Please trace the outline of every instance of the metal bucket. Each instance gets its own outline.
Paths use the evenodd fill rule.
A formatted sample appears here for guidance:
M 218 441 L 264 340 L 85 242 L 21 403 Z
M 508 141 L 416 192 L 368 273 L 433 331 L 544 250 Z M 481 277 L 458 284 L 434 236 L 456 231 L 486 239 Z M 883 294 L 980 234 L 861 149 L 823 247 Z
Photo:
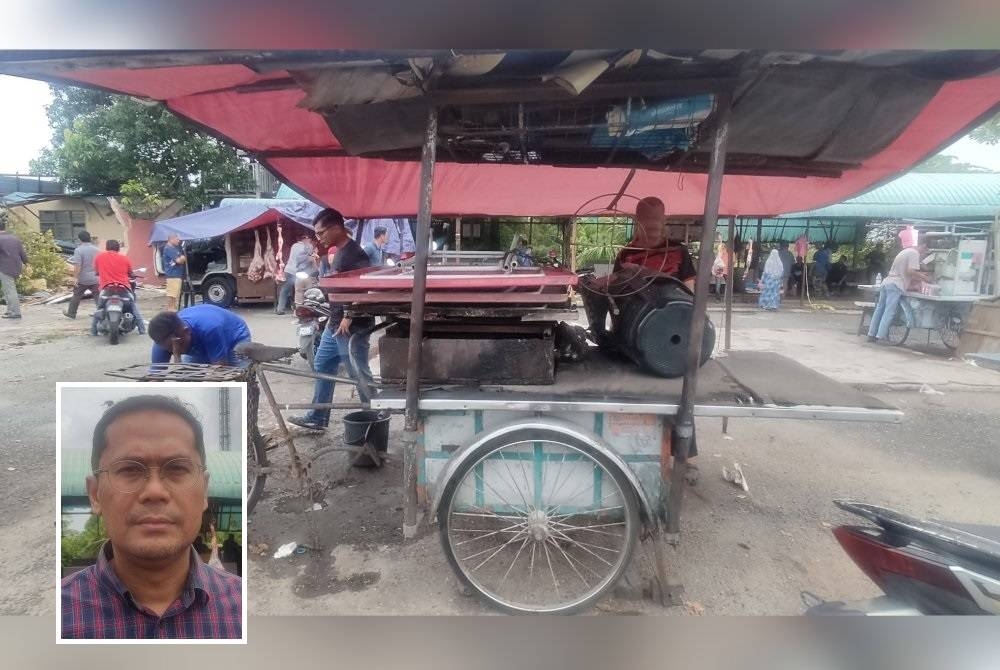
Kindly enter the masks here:
M 389 432 L 390 413 L 370 410 L 351 412 L 343 417 L 344 431 L 344 444 L 350 446 L 361 446 L 366 442 L 372 445 L 377 452 L 382 453 L 387 452 Z M 377 465 L 370 457 L 364 454 L 359 454 L 352 458 L 351 465 L 357 467 L 373 467 Z

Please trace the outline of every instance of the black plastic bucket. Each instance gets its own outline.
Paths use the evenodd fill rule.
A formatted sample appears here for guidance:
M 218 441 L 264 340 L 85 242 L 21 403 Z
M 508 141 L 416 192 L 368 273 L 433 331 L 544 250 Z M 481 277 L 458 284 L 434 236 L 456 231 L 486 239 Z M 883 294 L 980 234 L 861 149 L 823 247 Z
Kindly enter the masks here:
M 343 417 L 344 429 L 344 444 L 351 446 L 361 446 L 367 441 L 380 453 L 386 453 L 388 446 L 390 413 L 370 410 L 351 412 Z M 370 457 L 364 454 L 358 454 L 353 457 L 351 464 L 356 467 L 373 467 L 377 465 Z

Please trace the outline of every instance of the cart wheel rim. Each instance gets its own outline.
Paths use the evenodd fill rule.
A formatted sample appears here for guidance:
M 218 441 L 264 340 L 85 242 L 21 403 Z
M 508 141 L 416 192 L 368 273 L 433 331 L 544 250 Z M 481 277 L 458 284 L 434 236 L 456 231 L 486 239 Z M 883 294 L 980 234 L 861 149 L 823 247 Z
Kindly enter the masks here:
M 447 506 L 444 538 L 454 566 L 466 581 L 485 598 L 506 609 L 520 612 L 551 613 L 576 610 L 595 600 L 608 590 L 627 567 L 638 526 L 637 502 L 623 475 L 615 476 L 606 464 L 577 447 L 554 441 L 536 440 L 510 443 L 489 451 L 464 471 Z
M 954 350 L 958 348 L 960 341 L 960 336 L 963 324 L 961 318 L 950 315 L 940 320 L 938 330 L 943 344 L 947 347 Z
M 259 399 L 259 389 L 253 373 L 249 373 L 246 379 L 247 383 L 247 435 L 248 439 L 247 460 L 247 513 L 251 512 L 262 495 L 266 479 L 266 473 L 262 470 L 268 466 L 267 447 L 258 425 Z
M 208 287 L 207 293 L 210 301 L 217 303 L 225 301 L 228 294 L 227 288 L 221 284 L 215 283 Z

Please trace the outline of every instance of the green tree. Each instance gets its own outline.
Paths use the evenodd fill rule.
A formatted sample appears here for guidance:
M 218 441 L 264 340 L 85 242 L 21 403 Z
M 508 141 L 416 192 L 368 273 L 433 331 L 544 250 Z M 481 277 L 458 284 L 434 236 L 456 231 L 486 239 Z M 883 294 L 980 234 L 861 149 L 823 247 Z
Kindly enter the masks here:
M 201 132 L 172 114 L 163 105 L 147 103 L 133 98 L 67 86 L 52 86 L 53 102 L 46 108 L 52 135 L 51 143 L 30 166 L 33 173 L 58 175 L 69 188 L 97 194 L 124 196 L 123 205 L 135 215 L 148 214 L 149 206 L 173 198 L 180 198 L 188 209 L 200 209 L 219 193 L 247 191 L 251 185 L 250 165 L 239 156 L 234 148 Z
M 45 280 L 47 289 L 52 290 L 59 286 L 66 277 L 68 270 L 65 260 L 60 254 L 51 231 L 37 232 L 18 225 L 11 225 L 10 231 L 21 240 L 28 258 L 28 263 L 15 282 L 19 295 L 25 295 L 30 294 L 29 285 L 33 280 L 41 279 Z M 0 208 L 0 217 L 10 222 L 11 218 L 6 210 Z
M 980 143 L 992 145 L 1000 144 L 1000 113 L 970 133 L 970 137 L 975 141 Z
M 992 171 L 990 169 L 958 161 L 954 156 L 943 154 L 937 154 L 914 167 L 911 171 L 921 173 L 988 173 Z
M 100 546 L 107 538 L 103 523 L 100 517 L 92 514 L 84 526 L 84 531 L 72 531 L 67 529 L 67 524 L 64 520 L 61 541 L 62 554 L 61 559 L 63 567 L 76 563 L 95 559 Z

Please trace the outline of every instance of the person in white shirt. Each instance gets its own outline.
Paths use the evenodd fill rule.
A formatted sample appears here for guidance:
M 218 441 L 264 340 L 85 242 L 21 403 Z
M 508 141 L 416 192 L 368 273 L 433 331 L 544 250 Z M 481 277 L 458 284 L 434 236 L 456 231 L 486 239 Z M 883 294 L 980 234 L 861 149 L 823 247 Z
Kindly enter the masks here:
M 903 294 L 915 281 L 926 280 L 927 274 L 920 271 L 920 261 L 927 252 L 926 243 L 921 241 L 917 246 L 904 249 L 895 257 L 888 275 L 883 281 L 879 291 L 879 298 L 872 317 L 868 333 L 868 341 L 873 343 L 884 342 L 887 336 L 889 328 L 895 318 L 899 303 Z

